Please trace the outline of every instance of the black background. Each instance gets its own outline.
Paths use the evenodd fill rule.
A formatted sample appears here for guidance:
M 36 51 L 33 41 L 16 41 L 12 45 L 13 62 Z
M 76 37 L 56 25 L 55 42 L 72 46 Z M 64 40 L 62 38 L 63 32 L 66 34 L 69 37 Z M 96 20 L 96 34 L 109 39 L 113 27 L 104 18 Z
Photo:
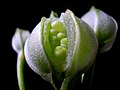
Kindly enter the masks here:
M 6 1 L 1 3 L 1 20 L 1 24 L 0 26 L 2 27 L 0 31 L 0 45 L 1 49 L 0 50 L 1 51 L 0 58 L 1 56 L 0 63 L 0 69 L 1 81 L 2 79 L 0 86 L 3 86 L 3 89 L 0 90 L 19 90 L 17 82 L 16 71 L 16 61 L 17 55 L 13 50 L 11 44 L 11 39 L 15 32 L 15 29 L 18 27 L 22 29 L 26 29 L 30 31 L 31 32 L 34 27 L 38 24 L 42 16 L 49 17 L 49 15 L 51 11 L 52 10 L 56 12 L 57 12 L 59 16 L 61 12 L 65 12 L 67 8 L 68 9 L 72 10 L 76 16 L 80 17 L 88 11 L 91 7 L 91 6 L 95 6 L 97 8 L 102 10 L 106 13 L 113 17 L 117 21 L 118 25 L 118 28 L 119 28 L 120 21 L 120 17 L 119 10 L 120 6 L 119 2 L 110 0 L 100 0 L 73 0 L 63 0 L 65 1 L 59 0 L 52 0 L 46 1 L 48 0 L 32 1 L 18 1 L 18 0 L 13 2 L 9 1 L 10 2 Z M 92 89 L 98 90 L 101 89 L 101 90 L 106 89 L 118 90 L 120 83 L 119 82 L 120 73 L 119 75 L 120 70 L 120 66 L 119 62 L 120 58 L 120 33 L 119 29 L 118 30 L 116 38 L 116 39 L 111 50 L 103 54 L 101 54 L 97 60 L 94 78 L 92 86 Z M 25 64 L 25 78 L 26 90 L 54 90 L 52 86 L 47 82 L 43 80 L 40 76 L 35 73 L 29 68 L 27 64 Z M 79 90 L 79 84 L 77 83 L 75 90 Z

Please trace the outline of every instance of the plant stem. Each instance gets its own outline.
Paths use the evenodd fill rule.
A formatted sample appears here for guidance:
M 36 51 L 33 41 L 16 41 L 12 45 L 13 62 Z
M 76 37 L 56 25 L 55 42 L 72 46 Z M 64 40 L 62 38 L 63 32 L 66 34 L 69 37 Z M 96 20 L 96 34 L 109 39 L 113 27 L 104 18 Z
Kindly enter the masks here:
M 91 89 L 93 81 L 95 68 L 96 63 L 96 59 L 95 61 L 91 67 L 90 66 L 89 70 L 86 70 L 88 71 L 84 73 L 84 78 L 81 77 L 82 80 L 81 84 L 81 88 L 84 89 Z
M 53 86 L 55 90 L 58 90 L 55 85 L 53 81 L 50 82 L 52 86 Z
M 72 90 L 76 82 L 76 80 L 80 77 L 78 76 L 70 78 L 66 77 L 63 82 L 60 90 Z
M 60 90 L 67 90 L 68 84 L 69 83 L 69 79 L 67 78 L 65 78 L 63 82 Z
M 25 60 L 23 52 L 22 51 L 18 53 L 17 62 L 17 75 L 18 83 L 20 90 L 25 90 L 24 78 L 23 71 L 24 73 L 24 68 Z
M 89 84 L 89 88 L 91 88 L 93 80 L 95 68 L 95 64 L 96 60 L 93 64 L 92 68 L 90 81 Z

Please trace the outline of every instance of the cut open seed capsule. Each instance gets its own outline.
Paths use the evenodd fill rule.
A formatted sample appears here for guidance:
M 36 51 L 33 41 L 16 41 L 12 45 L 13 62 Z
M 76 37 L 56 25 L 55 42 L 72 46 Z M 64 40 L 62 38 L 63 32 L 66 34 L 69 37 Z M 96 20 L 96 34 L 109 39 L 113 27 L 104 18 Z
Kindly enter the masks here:
M 24 48 L 26 60 L 28 64 L 32 69 L 34 71 L 38 74 L 40 75 L 46 80 L 51 82 L 53 78 L 52 75 L 54 74 L 58 79 L 58 81 L 61 77 L 63 78 L 61 74 L 64 73 L 64 78 L 69 77 L 75 76 L 76 74 L 81 72 L 82 73 L 86 71 L 92 64 L 93 63 L 97 52 L 98 47 L 98 43 L 95 34 L 91 28 L 83 21 L 79 19 L 74 15 L 72 11 L 68 10 L 66 12 L 61 14 L 60 18 L 53 17 L 52 15 L 52 18 L 45 19 L 47 18 L 42 18 L 41 21 L 33 30 L 25 45 L 25 50 Z

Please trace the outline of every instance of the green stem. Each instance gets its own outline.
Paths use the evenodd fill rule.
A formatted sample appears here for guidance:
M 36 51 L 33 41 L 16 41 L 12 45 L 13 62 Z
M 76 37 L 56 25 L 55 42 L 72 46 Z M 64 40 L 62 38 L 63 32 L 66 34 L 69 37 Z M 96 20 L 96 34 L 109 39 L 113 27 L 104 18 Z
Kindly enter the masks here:
M 60 90 L 72 90 L 76 82 L 76 80 L 80 77 L 77 76 L 73 78 L 70 78 L 66 77 L 63 82 Z
M 95 64 L 96 60 L 93 64 L 92 68 L 90 81 L 89 84 L 89 88 L 91 88 L 93 80 L 95 68 Z
M 24 68 L 25 60 L 23 52 L 22 51 L 18 53 L 17 62 L 17 75 L 18 83 L 20 90 L 25 90 L 24 78 L 23 71 L 24 73 Z
M 50 82 L 52 86 L 53 86 L 55 90 L 58 90 L 55 85 L 53 81 Z
M 60 90 L 67 90 L 68 84 L 69 83 L 69 79 L 67 78 L 65 78 L 63 82 Z
M 86 89 L 90 89 L 92 85 L 94 76 L 95 66 L 96 60 L 91 67 L 86 73 L 85 71 L 84 77 L 81 84 L 82 85 L 81 88 Z

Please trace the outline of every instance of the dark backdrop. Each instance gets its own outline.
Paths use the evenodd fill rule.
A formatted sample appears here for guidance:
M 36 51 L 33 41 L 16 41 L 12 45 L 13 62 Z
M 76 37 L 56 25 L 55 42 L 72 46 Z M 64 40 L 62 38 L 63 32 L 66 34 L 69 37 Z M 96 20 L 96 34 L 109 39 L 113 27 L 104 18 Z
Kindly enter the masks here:
M 0 90 L 19 90 L 17 82 L 16 71 L 16 61 L 17 55 L 13 50 L 11 46 L 11 40 L 16 28 L 18 27 L 22 29 L 26 29 L 30 31 L 31 32 L 36 25 L 40 20 L 42 16 L 49 17 L 49 15 L 51 11 L 52 10 L 56 12 L 57 12 L 59 16 L 61 12 L 65 12 L 67 8 L 68 9 L 72 10 L 76 16 L 80 17 L 88 11 L 91 7 L 91 6 L 95 6 L 97 8 L 102 10 L 106 13 L 114 17 L 118 24 L 119 27 L 120 25 L 120 18 L 119 9 L 120 5 L 119 2 L 110 0 L 100 0 L 73 0 L 63 0 L 65 1 L 59 0 L 47 0 L 40 0 L 36 2 L 37 1 L 18 1 L 18 0 L 13 2 L 11 1 L 5 1 L 1 3 L 1 23 L 0 38 L 1 42 L 0 43 L 1 47 L 0 51 L 1 51 L 0 57 L 1 55 L 0 63 L 1 69 L 0 67 L 1 72 L 0 72 L 2 83 L 0 86 L 3 86 L 3 89 Z M 97 58 L 95 73 L 92 86 L 92 89 L 98 90 L 101 89 L 101 90 L 106 89 L 118 90 L 120 84 L 119 81 L 120 63 L 119 65 L 120 55 L 120 31 L 118 30 L 116 39 L 113 46 L 111 50 L 99 56 L 98 60 Z M 42 79 L 40 76 L 35 73 L 29 68 L 27 64 L 25 64 L 25 78 L 26 90 L 54 90 L 50 84 Z M 77 83 L 76 86 L 75 90 L 79 90 L 79 83 Z

